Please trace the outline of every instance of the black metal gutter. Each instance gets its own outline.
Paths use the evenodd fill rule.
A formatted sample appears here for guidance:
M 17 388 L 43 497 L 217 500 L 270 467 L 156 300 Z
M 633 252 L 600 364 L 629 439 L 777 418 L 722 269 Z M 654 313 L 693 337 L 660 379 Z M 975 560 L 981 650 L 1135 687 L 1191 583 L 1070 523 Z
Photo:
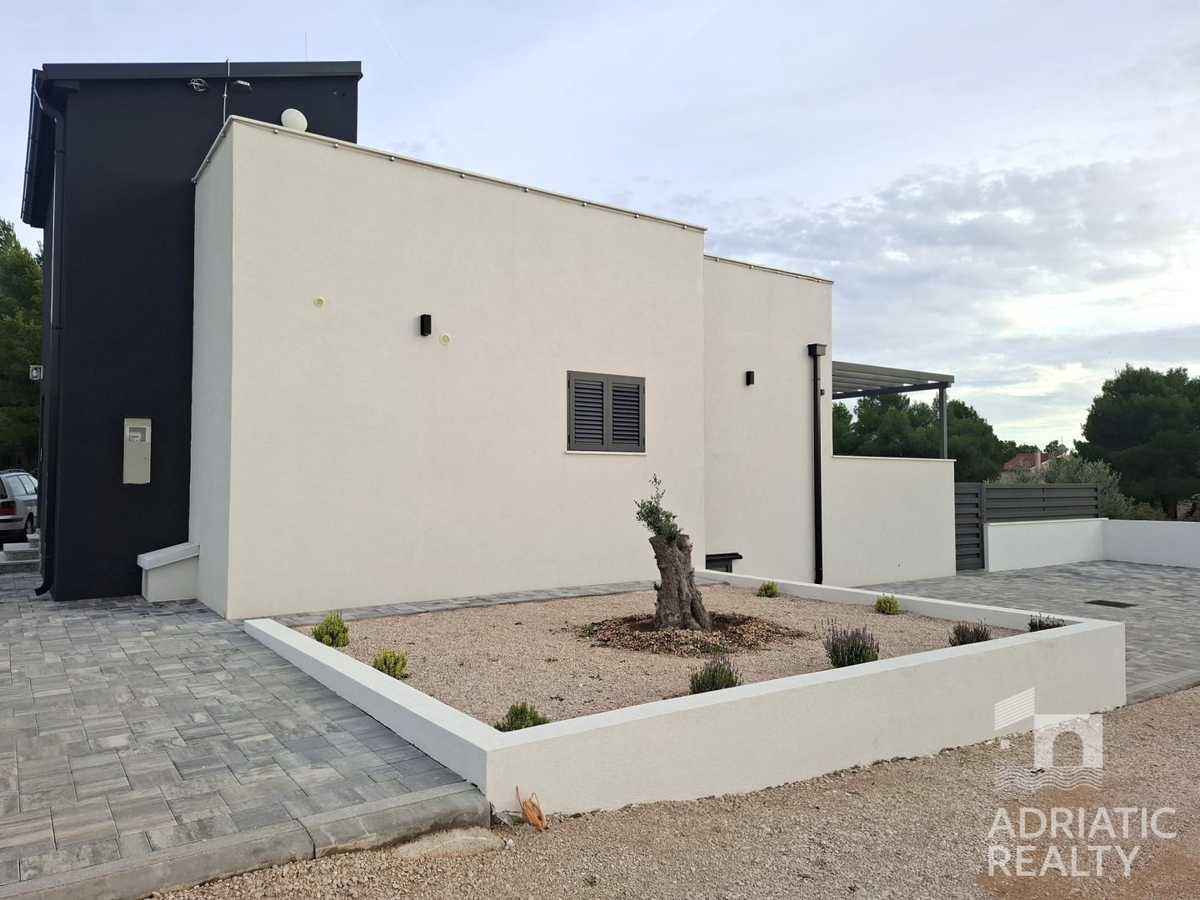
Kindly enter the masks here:
M 814 343 L 808 345 L 808 352 L 812 360 L 813 450 L 813 473 L 814 477 L 813 490 L 814 538 L 814 583 L 822 585 L 824 576 L 823 553 L 822 440 L 821 417 L 822 408 L 821 401 L 824 391 L 821 386 L 820 369 L 821 357 L 825 356 L 827 348 L 825 344 Z
M 58 441 L 61 380 L 56 363 L 61 354 L 62 336 L 61 269 L 62 245 L 63 169 L 65 165 L 65 118 L 62 111 L 50 105 L 41 94 L 36 73 L 32 90 L 35 105 L 54 122 L 54 173 L 52 187 L 51 237 L 46 247 L 49 251 L 50 273 L 48 298 L 49 306 L 43 313 L 43 324 L 50 324 L 49 358 L 42 360 L 45 379 L 42 383 L 45 420 L 41 429 L 41 457 L 39 461 L 39 475 L 52 471 L 53 477 L 40 479 L 47 489 L 39 492 L 38 522 L 41 535 L 42 563 L 42 583 L 34 590 L 37 595 L 47 594 L 53 587 L 55 570 L 55 512 L 58 487 Z

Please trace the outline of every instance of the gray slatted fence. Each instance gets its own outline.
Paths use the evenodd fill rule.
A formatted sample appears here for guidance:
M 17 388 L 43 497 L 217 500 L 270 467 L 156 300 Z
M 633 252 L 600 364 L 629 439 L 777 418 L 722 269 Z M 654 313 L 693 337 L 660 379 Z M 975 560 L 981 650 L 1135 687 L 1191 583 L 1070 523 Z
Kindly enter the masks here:
M 984 536 L 987 523 L 1099 517 L 1099 484 L 1060 484 L 955 483 L 956 567 L 959 572 L 985 567 Z

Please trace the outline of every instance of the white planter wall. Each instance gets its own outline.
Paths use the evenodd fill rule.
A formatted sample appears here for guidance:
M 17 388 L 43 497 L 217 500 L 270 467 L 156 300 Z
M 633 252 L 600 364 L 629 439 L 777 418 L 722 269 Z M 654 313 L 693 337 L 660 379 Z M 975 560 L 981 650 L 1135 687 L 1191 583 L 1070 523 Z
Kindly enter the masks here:
M 272 620 L 246 622 L 245 631 L 478 786 L 498 810 L 516 810 L 516 788 L 525 796 L 535 791 L 548 813 L 572 813 L 649 802 L 752 791 L 897 756 L 916 756 L 994 738 L 994 704 L 1033 687 L 1039 713 L 1093 713 L 1125 703 L 1124 624 L 1067 618 L 1067 627 L 755 684 L 701 695 L 674 698 L 505 734 Z M 1024 628 L 1031 612 L 900 596 L 901 608 L 949 620 L 985 621 L 1005 627 Z M 855 604 L 874 603 L 874 592 L 780 581 L 782 593 Z M 763 579 L 732 575 L 732 583 L 753 588 Z M 1031 719 L 1009 731 L 1029 730 Z
M 825 583 L 852 586 L 955 575 L 954 460 L 880 457 L 833 456 L 828 463 L 824 503 L 825 517 Z M 763 568 L 741 567 L 748 571 L 771 571 Z

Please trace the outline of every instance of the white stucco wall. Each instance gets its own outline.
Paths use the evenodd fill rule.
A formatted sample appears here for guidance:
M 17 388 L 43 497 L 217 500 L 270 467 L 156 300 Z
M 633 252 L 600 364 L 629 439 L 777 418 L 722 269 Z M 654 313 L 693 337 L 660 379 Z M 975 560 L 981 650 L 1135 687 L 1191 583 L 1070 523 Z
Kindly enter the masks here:
M 1187 522 L 1106 520 L 1104 527 L 1104 558 L 1111 560 L 1200 568 L 1200 523 Z
M 196 366 L 219 366 L 232 346 L 228 438 L 214 422 L 224 387 L 221 375 L 197 375 L 196 456 L 218 450 L 193 472 L 193 539 L 201 543 L 201 600 L 235 617 L 653 577 L 657 569 L 632 507 L 655 472 L 665 481 L 668 503 L 693 537 L 701 567 L 705 543 L 702 232 L 363 152 L 327 140 L 235 122 L 198 182 L 198 248 L 232 244 L 232 321 L 227 324 L 220 286 L 197 288 Z M 645 377 L 647 453 L 640 455 L 566 453 L 568 369 Z M 222 165 L 232 168 L 232 233 L 206 210 L 220 203 Z M 221 597 L 221 567 L 220 495 L 228 491 L 228 582 Z M 433 337 L 417 336 L 421 313 L 433 315 Z M 231 450 L 225 468 L 218 452 L 227 442 Z
M 193 338 L 192 423 L 189 540 L 200 544 L 202 559 L 197 572 L 197 597 L 222 615 L 227 615 L 232 403 L 233 171 L 230 147 L 224 144 L 213 158 L 196 190 Z
M 745 558 L 735 562 L 735 571 L 770 572 L 786 578 L 809 579 L 813 576 L 812 363 L 807 350 L 808 343 L 831 343 L 831 283 L 708 258 L 704 259 L 705 362 L 705 461 L 707 550 L 711 553 L 738 552 Z M 745 385 L 745 371 L 755 371 L 755 385 Z M 831 452 L 829 424 L 825 424 L 826 456 Z M 827 380 L 830 356 L 821 359 Z
M 955 575 L 954 460 L 880 457 L 835 456 L 829 461 L 825 503 L 825 583 L 850 586 Z
M 988 571 L 1002 571 L 1104 559 L 1105 555 L 1104 529 L 1108 520 L 1096 518 L 992 523 L 987 524 L 985 563 Z
M 1200 568 L 1200 526 L 1195 523 L 1097 519 L 1077 519 L 1000 523 L 992 523 L 987 526 L 987 567 L 991 572 L 1107 559 L 1117 561 Z

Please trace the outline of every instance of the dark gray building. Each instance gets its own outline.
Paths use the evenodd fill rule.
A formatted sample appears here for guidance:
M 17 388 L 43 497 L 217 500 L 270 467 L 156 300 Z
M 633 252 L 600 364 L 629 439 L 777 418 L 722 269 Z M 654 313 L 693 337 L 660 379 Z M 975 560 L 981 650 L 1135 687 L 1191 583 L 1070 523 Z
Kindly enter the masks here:
M 277 123 L 287 107 L 303 111 L 310 132 L 356 142 L 359 62 L 281 63 L 222 63 L 50 65 L 34 71 L 22 216 L 25 223 L 44 230 L 45 276 L 39 517 L 44 551 L 42 589 L 60 600 L 133 595 L 141 591 L 137 555 L 188 539 L 192 355 L 194 188 L 191 180 L 228 114 Z M 151 470 L 148 483 L 129 483 L 124 467 L 127 418 L 152 420 Z

